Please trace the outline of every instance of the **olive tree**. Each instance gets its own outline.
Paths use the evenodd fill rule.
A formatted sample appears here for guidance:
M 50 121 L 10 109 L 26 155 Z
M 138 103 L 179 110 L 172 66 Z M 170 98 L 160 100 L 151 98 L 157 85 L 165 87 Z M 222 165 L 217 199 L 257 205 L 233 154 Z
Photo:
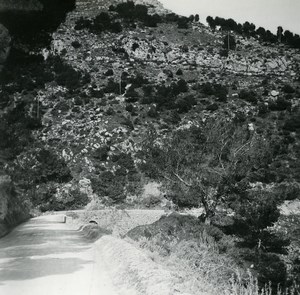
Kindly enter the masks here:
M 184 206 L 203 206 L 205 213 L 205 220 L 208 224 L 215 214 L 217 205 L 225 201 L 230 191 L 235 189 L 238 184 L 248 179 L 253 169 L 265 164 L 270 159 L 269 144 L 264 137 L 248 130 L 247 127 L 238 126 L 232 122 L 228 122 L 224 119 L 210 119 L 203 123 L 201 122 L 187 129 L 180 129 L 172 132 L 166 136 L 159 136 L 154 128 L 150 129 L 141 145 L 141 168 L 151 177 L 159 178 L 169 189 L 184 198 L 180 203 Z

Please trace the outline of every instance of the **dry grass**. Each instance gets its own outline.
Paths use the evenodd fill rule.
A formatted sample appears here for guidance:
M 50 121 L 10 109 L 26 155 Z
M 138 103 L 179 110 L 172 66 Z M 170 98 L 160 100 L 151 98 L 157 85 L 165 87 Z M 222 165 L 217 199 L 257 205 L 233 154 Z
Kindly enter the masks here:
M 257 279 L 253 277 L 250 271 L 246 271 L 238 267 L 234 260 L 226 255 L 219 254 L 217 247 L 213 239 L 204 232 L 199 241 L 169 241 L 167 246 L 161 244 L 161 240 L 157 237 L 150 240 L 143 237 L 137 242 L 138 246 L 145 250 L 150 257 L 155 261 L 168 267 L 177 277 L 181 283 L 177 287 L 177 289 L 192 294 L 223 295 L 298 295 L 294 288 L 283 291 L 279 289 L 276 292 L 272 291 L 271 286 L 267 286 L 263 289 L 259 289 Z

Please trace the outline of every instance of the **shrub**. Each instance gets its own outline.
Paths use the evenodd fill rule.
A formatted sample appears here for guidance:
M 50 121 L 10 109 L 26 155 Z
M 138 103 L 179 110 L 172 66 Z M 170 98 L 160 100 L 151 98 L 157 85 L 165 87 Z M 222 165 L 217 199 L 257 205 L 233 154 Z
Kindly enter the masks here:
M 207 82 L 207 83 L 202 84 L 200 87 L 202 93 L 208 95 L 213 95 L 214 93 L 214 89 L 211 83 Z
M 294 132 L 300 129 L 300 113 L 298 110 L 298 112 L 292 115 L 291 118 L 287 119 L 284 124 L 283 129 L 286 130 L 293 132 Z
M 129 81 L 132 85 L 132 86 L 136 88 L 143 87 L 144 87 L 144 85 L 149 83 L 149 81 L 146 77 L 145 78 L 143 74 L 139 73 L 134 77 L 130 78 Z
M 179 69 L 176 71 L 176 75 L 180 75 L 178 76 L 183 75 L 183 71 L 180 69 Z
M 234 209 L 235 209 L 237 218 L 236 217 L 236 222 L 240 225 L 236 227 L 241 235 L 245 235 L 251 232 L 256 232 L 269 226 L 273 225 L 274 222 L 276 222 L 280 214 L 277 205 L 276 199 L 271 193 L 261 192 L 257 192 L 249 192 L 246 196 L 245 194 L 241 200 Z
M 189 18 L 185 17 L 179 17 L 177 21 L 177 25 L 179 29 L 188 29 L 189 27 L 189 22 L 190 22 Z
M 119 94 L 120 92 L 120 87 L 119 83 L 112 81 L 114 80 L 109 80 L 105 88 L 103 89 L 104 93 L 112 93 Z M 122 89 L 123 91 L 123 88 Z
M 93 156 L 94 158 L 99 160 L 102 161 L 106 161 L 108 156 L 108 153 L 110 149 L 109 146 L 105 145 L 101 147 L 94 151 Z
M 138 92 L 133 88 L 135 87 L 131 87 L 126 91 L 125 96 L 127 98 L 126 101 L 130 103 L 133 103 L 138 101 L 139 100 L 139 96 Z
M 229 53 L 227 49 L 221 49 L 219 52 L 220 57 L 226 57 L 227 58 L 229 54 Z
M 180 113 L 185 113 L 189 111 L 196 103 L 196 101 L 193 95 L 189 95 L 182 97 L 178 98 L 175 102 L 175 107 L 178 111 Z
M 126 197 L 124 190 L 124 179 L 121 177 L 116 177 L 112 172 L 106 171 L 100 174 L 98 178 L 92 178 L 91 181 L 93 191 L 103 198 L 108 197 L 114 202 L 119 202 L 123 201 Z
M 239 94 L 239 98 L 247 101 L 253 104 L 257 104 L 258 101 L 256 92 L 252 91 L 253 90 L 249 91 L 244 89 L 242 90 L 241 90 Z
M 148 14 L 148 7 L 145 5 L 139 4 L 135 5 L 135 3 L 131 1 L 127 1 L 129 2 L 120 3 L 115 7 L 110 7 L 111 11 L 116 11 L 119 15 L 120 17 L 124 19 L 128 22 L 132 24 L 133 24 L 134 21 L 141 21 L 145 26 L 152 27 L 156 27 L 158 23 L 162 21 L 161 17 L 157 14 L 151 15 Z
M 277 255 L 269 253 L 265 253 L 258 256 L 257 263 L 258 279 L 260 286 L 260 287 L 264 287 L 270 283 L 271 281 L 272 290 L 276 291 L 279 285 L 284 288 L 285 286 L 287 276 L 286 267 L 284 263 Z
M 282 97 L 279 97 L 276 101 L 275 103 L 270 103 L 269 108 L 270 110 L 275 111 L 279 111 L 290 110 L 292 105 L 290 101 L 287 100 Z
M 61 183 L 70 181 L 72 178 L 70 171 L 64 160 L 58 157 L 53 151 L 46 149 L 42 149 L 36 153 L 36 163 L 33 170 L 31 167 L 31 171 L 33 178 L 34 176 L 35 183 L 43 183 L 49 181 L 55 181 Z
M 291 94 L 295 92 L 295 89 L 291 86 L 287 84 L 282 87 L 282 91 L 286 93 L 287 94 Z
M 91 21 L 87 19 L 82 18 L 84 17 L 80 17 L 80 19 L 76 21 L 76 23 L 74 29 L 77 30 L 89 29 L 92 25 L 92 21 Z
M 134 51 L 140 47 L 138 43 L 133 43 L 132 48 L 133 52 Z
M 125 108 L 126 111 L 130 112 L 130 113 L 134 111 L 134 106 L 131 104 L 127 104 Z
M 206 110 L 213 112 L 219 109 L 219 108 L 218 104 L 214 103 L 211 104 L 206 107 Z
M 165 119 L 166 122 L 169 123 L 176 125 L 177 124 L 181 121 L 181 118 L 176 110 L 171 110 L 167 112 Z
M 77 49 L 81 47 L 81 45 L 78 41 L 74 41 L 70 44 L 76 49 Z
M 114 75 L 114 71 L 111 69 L 109 69 L 103 74 L 108 77 L 109 76 L 113 76 Z
M 178 94 L 187 92 L 189 88 L 187 83 L 184 79 L 180 79 L 177 83 L 172 83 L 169 89 L 167 87 L 166 91 L 170 93 L 173 96 L 177 96 Z
M 226 102 L 227 100 L 227 96 L 228 92 L 227 87 L 224 86 L 220 84 L 215 84 L 214 86 L 215 92 L 215 96 L 220 100 L 218 101 Z
M 158 112 L 156 106 L 152 105 L 147 113 L 149 117 L 153 118 L 157 118 L 158 116 Z

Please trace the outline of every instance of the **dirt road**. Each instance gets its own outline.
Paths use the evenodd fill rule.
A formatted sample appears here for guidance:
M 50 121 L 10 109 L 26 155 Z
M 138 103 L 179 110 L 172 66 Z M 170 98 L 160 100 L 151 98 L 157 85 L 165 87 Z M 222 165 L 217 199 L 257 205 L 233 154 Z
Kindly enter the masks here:
M 92 244 L 87 241 L 83 238 L 78 230 L 74 230 L 63 222 L 63 216 L 46 216 L 35 218 L 17 228 L 7 236 L 0 240 L 0 295 L 65 295 L 113 295 L 118 294 L 114 288 L 105 270 L 105 266 L 101 267 L 100 263 L 95 260 L 95 250 Z

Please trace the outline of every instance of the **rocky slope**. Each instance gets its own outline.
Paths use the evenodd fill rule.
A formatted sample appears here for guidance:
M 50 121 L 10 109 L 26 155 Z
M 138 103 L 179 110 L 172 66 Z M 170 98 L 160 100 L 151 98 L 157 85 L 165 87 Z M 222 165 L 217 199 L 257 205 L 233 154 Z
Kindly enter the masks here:
M 190 22 L 188 29 L 181 29 L 172 21 L 158 23 L 157 27 L 147 27 L 138 22 L 133 26 L 124 26 L 121 32 L 117 33 L 106 31 L 102 33 L 90 33 L 87 28 L 79 29 L 75 25 L 82 19 L 92 19 L 103 11 L 108 11 L 109 6 L 119 2 L 95 1 L 77 1 L 75 10 L 69 13 L 66 19 L 52 35 L 51 50 L 43 50 L 44 59 L 49 57 L 47 67 L 51 69 L 54 56 L 81 75 L 86 75 L 79 88 L 68 85 L 64 81 L 48 82 L 43 86 L 28 94 L 28 116 L 40 116 L 42 127 L 33 131 L 32 137 L 46 149 L 53 149 L 54 153 L 65 162 L 71 172 L 74 181 L 79 188 L 81 182 L 88 182 L 103 170 L 116 171 L 120 165 L 112 160 L 114 156 L 126 154 L 136 163 L 134 155 L 138 153 L 138 144 L 148 125 L 153 123 L 157 130 L 165 131 L 170 115 L 168 110 L 160 109 L 155 99 L 151 102 L 145 101 L 145 84 L 155 89 L 162 85 L 169 86 L 181 80 L 187 81 L 188 93 L 182 93 L 174 99 L 185 99 L 190 95 L 196 98 L 196 102 L 190 111 L 179 113 L 180 126 L 187 126 L 197 118 L 205 119 L 222 113 L 227 115 L 232 119 L 241 116 L 258 130 L 273 125 L 271 117 L 277 118 L 274 124 L 279 125 L 278 116 L 289 116 L 284 106 L 282 111 L 271 111 L 270 116 L 251 123 L 251 118 L 256 117 L 262 108 L 269 108 L 283 100 L 295 111 L 299 103 L 299 84 L 298 80 L 300 55 L 299 51 L 282 45 L 263 45 L 253 38 L 245 38 L 236 34 L 237 46 L 236 51 L 231 51 L 228 58 L 220 56 L 223 42 L 223 33 L 212 31 L 199 22 Z M 201 85 L 206 83 L 219 84 L 226 88 L 227 96 L 225 104 L 216 96 L 201 92 Z M 243 90 L 249 91 L 254 88 L 260 98 L 253 102 L 240 99 L 238 94 Z M 18 157 L 24 168 L 34 164 L 36 160 L 28 155 L 32 151 L 26 150 Z M 148 12 L 163 15 L 169 13 L 154 1 L 146 2 L 151 5 Z M 17 103 L 24 99 L 20 92 L 8 95 Z M 288 84 L 294 89 L 286 102 L 284 86 Z M 107 149 L 103 158 L 96 155 L 102 148 Z M 109 13 L 118 20 L 116 12 Z M 74 72 L 66 74 L 73 77 Z M 216 111 L 210 110 L 211 104 Z M 269 81 L 262 85 L 262 80 Z M 155 112 L 155 118 L 150 114 Z
M 191 182 L 202 177 L 196 164 L 199 149 L 205 152 L 203 169 L 210 175 L 212 169 L 222 175 L 237 153 L 242 155 L 234 162 L 235 174 L 222 186 L 222 217 L 215 223 L 222 228 L 233 223 L 232 210 L 245 210 L 244 215 L 257 207 L 242 200 L 258 201 L 263 213 L 267 205 L 272 206 L 271 222 L 259 219 L 266 226 L 272 225 L 278 216 L 275 202 L 297 199 L 299 195 L 300 123 L 299 119 L 300 81 L 299 71 L 300 51 L 285 44 L 261 42 L 258 35 L 249 36 L 230 32 L 236 43 L 235 49 L 224 53 L 224 45 L 229 33 L 221 30 L 214 31 L 192 18 L 182 18 L 166 10 L 156 1 L 138 1 L 134 3 L 147 3 L 147 7 L 119 1 L 76 1 L 76 8 L 68 13 L 65 19 L 63 13 L 50 29 L 42 32 L 44 43 L 32 37 L 15 41 L 1 75 L 0 169 L 10 176 L 23 198 L 41 211 L 83 208 L 89 201 L 91 209 L 100 209 L 108 205 L 127 207 L 160 207 L 164 204 L 170 208 L 200 205 L 194 191 L 186 189 L 192 185 L 171 171 L 173 162 L 165 162 L 168 152 L 160 159 L 160 151 L 167 147 L 181 159 L 182 154 L 187 154 L 186 163 L 199 171 L 191 172 Z M 156 194 L 145 194 L 146 183 L 153 183 L 160 189 L 158 182 L 165 182 L 171 174 L 185 188 L 180 191 L 170 189 L 172 179 Z M 208 187 L 205 194 L 213 199 L 220 186 L 208 183 L 213 177 L 202 180 Z M 170 170 L 170 175 L 161 175 L 158 170 L 160 162 L 165 164 L 164 170 Z M 215 140 L 211 146 L 202 145 L 211 137 Z M 223 141 L 219 155 L 212 155 Z M 224 139 L 231 130 L 239 131 Z M 192 137 L 196 146 L 188 145 Z M 33 45 L 34 51 L 29 51 L 27 45 Z M 171 142 L 176 136 L 180 135 L 180 140 Z M 183 170 L 183 176 L 187 176 L 188 169 Z M 254 194 L 258 199 L 253 199 L 248 194 Z M 232 228 L 222 229 L 231 233 Z M 240 196 L 239 206 L 235 203 Z

